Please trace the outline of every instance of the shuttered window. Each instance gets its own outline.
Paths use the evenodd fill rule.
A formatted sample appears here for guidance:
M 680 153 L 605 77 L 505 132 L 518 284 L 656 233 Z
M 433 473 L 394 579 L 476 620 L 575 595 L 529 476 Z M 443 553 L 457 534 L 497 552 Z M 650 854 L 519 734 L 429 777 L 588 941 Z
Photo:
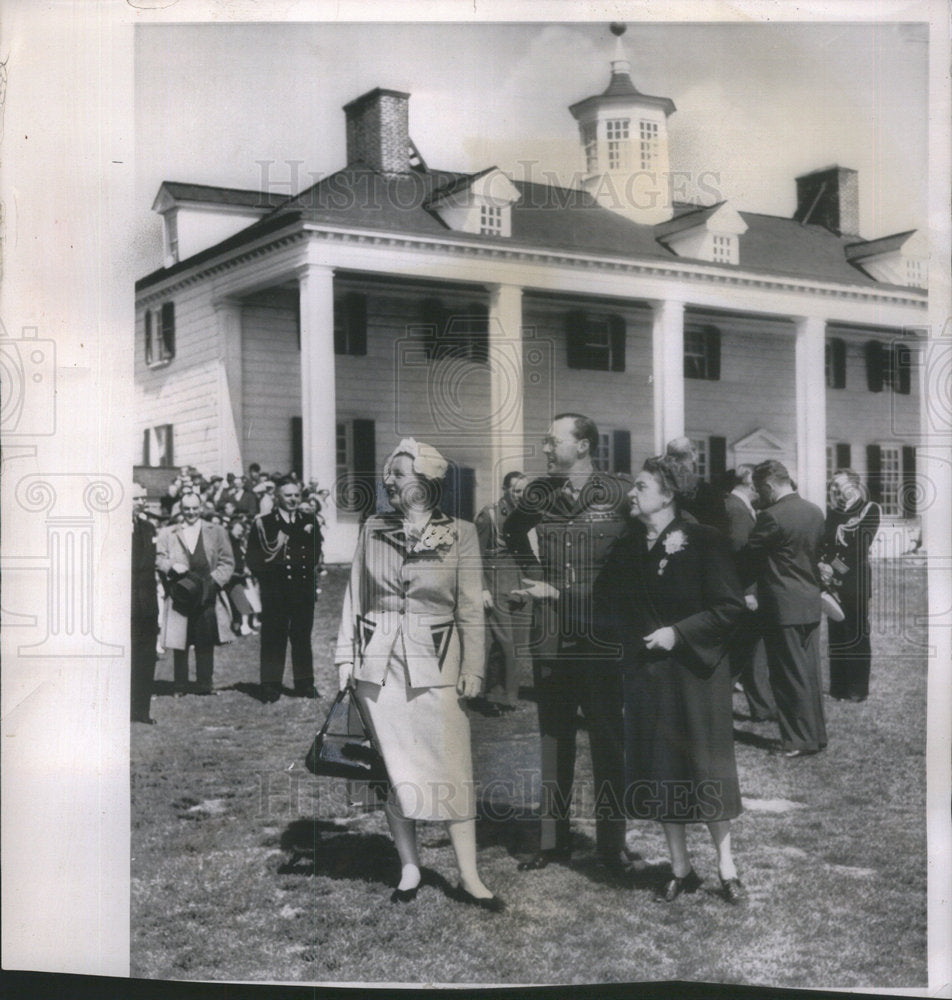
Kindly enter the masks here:
M 591 313 L 577 310 L 569 313 L 566 318 L 567 363 L 569 368 L 621 372 L 625 371 L 625 359 L 627 331 L 624 317 L 615 314 Z

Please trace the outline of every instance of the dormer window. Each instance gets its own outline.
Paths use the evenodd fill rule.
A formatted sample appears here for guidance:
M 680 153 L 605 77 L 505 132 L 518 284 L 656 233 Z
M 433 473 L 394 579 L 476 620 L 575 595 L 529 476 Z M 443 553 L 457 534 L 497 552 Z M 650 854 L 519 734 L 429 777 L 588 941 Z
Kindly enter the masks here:
M 658 147 L 658 122 L 643 120 L 639 123 L 640 143 L 640 166 L 642 170 L 650 170 L 654 168 L 657 157 Z
M 475 175 L 463 176 L 435 192 L 425 205 L 449 228 L 456 231 L 505 238 L 511 235 L 511 207 L 521 199 L 521 192 L 505 174 L 497 168 L 493 167 Z
M 606 121 L 606 131 L 608 155 L 608 170 L 628 169 L 629 164 L 628 150 L 629 146 L 629 119 L 615 119 Z
M 503 235 L 503 206 L 484 204 L 480 206 L 480 233 L 486 235 Z
M 906 258 L 906 284 L 912 287 L 921 288 L 928 288 L 925 263 L 923 260 L 914 258 Z
M 174 210 L 164 215 L 166 242 L 166 253 L 168 265 L 177 263 L 179 259 L 179 243 L 177 219 L 177 214 Z
M 713 235 L 712 240 L 712 259 L 714 262 L 733 263 L 735 255 L 734 248 L 736 244 L 736 240 L 734 237 L 722 235 Z

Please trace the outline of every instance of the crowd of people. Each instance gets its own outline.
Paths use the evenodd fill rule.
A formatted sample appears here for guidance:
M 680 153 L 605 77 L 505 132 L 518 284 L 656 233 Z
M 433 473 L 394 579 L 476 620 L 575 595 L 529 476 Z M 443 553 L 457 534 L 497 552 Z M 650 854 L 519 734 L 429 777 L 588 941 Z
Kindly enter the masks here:
M 573 845 L 570 824 L 579 713 L 588 731 L 596 798 L 596 845 L 601 866 L 637 879 L 648 867 L 643 857 L 625 845 L 629 818 L 659 821 L 670 852 L 670 873 L 658 887 L 659 898 L 669 902 L 701 887 L 687 850 L 686 824 L 706 823 L 716 852 L 721 896 L 734 905 L 747 895 L 732 854 L 730 824 L 742 809 L 733 742 L 733 693 L 743 690 L 753 720 L 778 723 L 777 755 L 790 759 L 813 756 L 827 747 L 819 637 L 822 611 L 830 617 L 830 696 L 860 702 L 870 690 L 869 553 L 881 516 L 853 470 L 839 470 L 832 480 L 828 512 L 800 497 L 788 470 L 776 460 L 738 468 L 717 486 L 701 480 L 690 440 L 672 440 L 663 455 L 648 458 L 634 477 L 599 472 L 593 461 L 600 441 L 595 423 L 577 412 L 555 415 L 542 444 L 547 473 L 534 479 L 515 469 L 504 477 L 501 497 L 469 523 L 439 509 L 448 460 L 430 445 L 405 437 L 387 458 L 381 474 L 391 510 L 367 517 L 361 529 L 343 602 L 335 657 L 339 686 L 357 698 L 390 780 L 384 809 L 402 868 L 392 902 L 410 903 L 422 884 L 415 822 L 444 821 L 461 875 L 455 898 L 495 913 L 505 906 L 478 875 L 469 706 L 495 716 L 513 709 L 529 676 L 538 708 L 541 765 L 540 848 L 518 866 L 525 873 L 570 860 Z M 186 649 L 195 647 L 199 693 L 211 689 L 211 653 L 232 625 L 255 620 L 251 574 L 258 583 L 262 621 L 261 674 L 265 701 L 279 698 L 289 642 L 295 694 L 316 698 L 310 640 L 321 550 L 320 492 L 291 476 L 269 479 L 251 471 L 234 482 L 179 476 L 161 505 L 171 521 L 157 532 L 138 510 L 135 531 L 143 563 L 134 579 L 145 584 L 150 556 L 164 584 L 163 644 L 175 650 L 175 686 L 187 681 Z M 147 671 L 133 685 L 133 718 L 142 718 Z M 231 595 L 239 581 L 250 611 Z M 148 651 L 148 629 L 134 650 Z

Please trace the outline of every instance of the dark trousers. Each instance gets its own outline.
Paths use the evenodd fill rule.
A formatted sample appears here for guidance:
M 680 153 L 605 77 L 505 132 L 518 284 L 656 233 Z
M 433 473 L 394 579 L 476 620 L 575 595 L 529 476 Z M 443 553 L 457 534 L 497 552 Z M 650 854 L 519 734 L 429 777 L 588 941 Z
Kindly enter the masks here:
M 732 678 L 741 682 L 748 704 L 751 720 L 762 720 L 776 716 L 777 710 L 771 690 L 764 642 L 762 621 L 756 613 L 748 613 L 742 620 L 731 643 L 729 653 Z
M 827 745 L 827 738 L 823 705 L 819 655 L 819 622 L 806 624 L 767 627 L 765 634 L 770 682 L 778 712 L 782 749 L 821 750 Z
M 835 698 L 861 700 L 868 696 L 871 665 L 870 625 L 867 600 L 856 597 L 844 598 L 841 602 L 845 616 L 842 622 L 828 621 L 830 680 L 830 694 Z
M 151 632 L 147 629 L 138 629 L 133 622 L 131 638 L 131 719 L 141 721 L 149 718 L 156 661 L 156 636 L 153 622 Z
M 296 688 L 312 684 L 314 679 L 311 640 L 315 604 L 313 591 L 303 587 L 292 588 L 259 579 L 262 606 L 261 629 L 260 674 L 262 684 L 281 685 L 284 673 L 287 647 L 290 641 L 293 679 Z
M 196 677 L 196 685 L 199 690 L 212 690 L 214 653 L 214 645 L 195 645 Z M 189 682 L 188 657 L 188 650 L 173 650 L 173 688 L 177 691 L 185 691 Z
M 532 619 L 531 610 L 527 613 L 524 607 L 512 610 L 498 602 L 485 613 L 489 632 L 487 647 L 487 661 L 489 661 L 494 645 L 498 647 L 501 661 L 501 669 L 492 669 L 492 664 L 487 662 L 487 698 L 492 701 L 498 701 L 508 704 L 516 704 L 521 681 L 528 681 L 531 670 L 531 657 L 529 651 L 530 634 Z
M 571 845 L 570 820 L 576 756 L 576 717 L 580 707 L 588 729 L 594 782 L 593 797 L 595 805 L 597 848 L 602 857 L 614 857 L 624 848 L 626 823 L 621 804 L 624 799 L 624 737 L 622 680 L 619 672 L 601 660 L 545 660 L 537 662 L 534 669 L 541 737 L 541 849 L 569 850 Z

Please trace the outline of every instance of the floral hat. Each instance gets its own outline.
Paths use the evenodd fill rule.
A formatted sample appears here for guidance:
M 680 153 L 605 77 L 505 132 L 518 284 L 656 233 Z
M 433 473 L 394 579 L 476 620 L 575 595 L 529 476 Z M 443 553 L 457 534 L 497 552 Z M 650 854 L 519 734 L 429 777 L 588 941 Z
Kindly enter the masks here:
M 449 464 L 439 451 L 432 446 L 422 442 L 417 442 L 413 437 L 402 439 L 384 462 L 384 474 L 386 474 L 395 457 L 400 454 L 409 454 L 413 459 L 412 468 L 415 473 L 431 480 L 439 480 L 444 478 Z

